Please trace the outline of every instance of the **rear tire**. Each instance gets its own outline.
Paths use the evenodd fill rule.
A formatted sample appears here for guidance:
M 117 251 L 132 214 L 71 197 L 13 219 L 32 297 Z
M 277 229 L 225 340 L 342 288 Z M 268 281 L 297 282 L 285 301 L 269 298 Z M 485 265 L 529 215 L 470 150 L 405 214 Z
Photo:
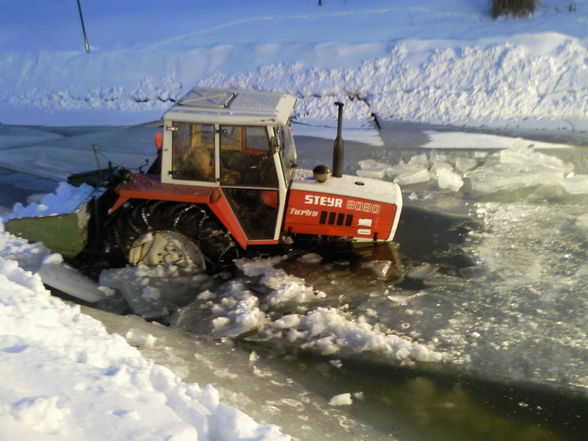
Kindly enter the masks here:
M 159 201 L 135 201 L 120 209 L 110 235 L 110 241 L 124 263 L 167 266 L 174 265 L 187 270 L 196 267 L 211 273 L 230 268 L 234 259 L 240 256 L 240 249 L 231 236 L 211 213 L 205 207 L 200 205 Z

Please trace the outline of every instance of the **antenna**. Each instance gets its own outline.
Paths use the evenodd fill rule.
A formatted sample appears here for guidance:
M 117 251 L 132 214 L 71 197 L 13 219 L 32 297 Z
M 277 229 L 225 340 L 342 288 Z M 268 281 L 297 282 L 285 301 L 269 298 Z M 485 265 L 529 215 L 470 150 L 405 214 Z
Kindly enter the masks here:
M 88 53 L 92 52 L 91 51 L 88 40 L 86 32 L 85 27 L 82 10 L 80 2 L 80 0 L 77 0 L 77 4 L 82 30 L 84 41 L 85 51 Z

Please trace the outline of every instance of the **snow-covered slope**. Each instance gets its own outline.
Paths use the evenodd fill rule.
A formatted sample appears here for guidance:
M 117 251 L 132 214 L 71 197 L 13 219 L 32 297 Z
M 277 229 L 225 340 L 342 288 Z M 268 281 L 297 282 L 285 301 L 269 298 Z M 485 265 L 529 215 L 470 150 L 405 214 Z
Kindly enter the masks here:
M 366 119 L 372 112 L 386 118 L 471 126 L 492 125 L 498 127 L 564 127 L 571 131 L 583 129 L 588 115 L 587 47 L 588 1 L 575 1 L 575 10 L 569 11 L 570 1 L 542 1 L 535 15 L 527 20 L 491 19 L 489 1 L 386 1 L 332 0 L 319 7 L 315 1 L 226 1 L 220 2 L 143 0 L 139 9 L 133 1 L 82 1 L 92 53 L 84 53 L 80 25 L 75 4 L 55 0 L 22 2 L 1 1 L 0 9 L 0 121 L 7 123 L 84 124 L 138 122 L 158 118 L 170 103 L 195 85 L 230 86 L 287 91 L 298 96 L 297 118 L 334 118 L 333 98 L 348 97 L 347 117 Z

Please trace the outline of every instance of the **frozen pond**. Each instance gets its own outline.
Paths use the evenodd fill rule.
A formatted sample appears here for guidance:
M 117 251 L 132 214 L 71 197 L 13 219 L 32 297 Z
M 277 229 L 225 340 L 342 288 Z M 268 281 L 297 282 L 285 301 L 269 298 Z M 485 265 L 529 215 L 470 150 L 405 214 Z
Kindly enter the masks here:
M 534 149 L 531 141 L 511 140 L 507 149 L 481 145 L 453 148 L 445 138 L 443 148 L 432 148 L 428 143 L 437 138 L 435 128 L 383 127 L 383 147 L 346 141 L 346 172 L 401 182 L 406 204 L 397 236 L 401 279 L 389 282 L 378 277 L 381 268 L 343 258 L 330 261 L 310 252 L 273 259 L 244 259 L 237 264 L 241 271 L 227 278 L 198 276 L 185 277 L 143 268 L 103 273 L 101 283 L 124 291 L 136 313 L 149 317 L 159 316 L 164 308 L 172 325 L 197 334 L 222 338 L 263 355 L 301 384 L 320 374 L 324 379 L 323 400 L 342 393 L 363 392 L 364 400 L 350 395 L 353 405 L 345 409 L 357 419 L 377 428 L 372 439 L 393 434 L 399 439 L 455 439 L 452 434 L 464 432 L 463 439 L 583 439 L 580 428 L 586 424 L 588 380 L 588 298 L 588 155 L 583 147 Z M 17 198 L 9 188 L 19 189 L 18 198 L 42 191 L 71 173 L 96 168 L 91 144 L 98 144 L 105 158 L 138 168 L 152 152 L 151 138 L 155 125 L 128 128 L 34 129 L 22 143 L 13 139 L 18 128 L 1 127 L 0 141 L 4 210 Z M 319 162 L 330 163 L 332 141 L 302 135 L 297 138 L 301 167 L 311 168 Z M 39 168 L 29 162 L 31 157 L 38 158 Z M 57 153 L 67 154 L 70 161 L 63 161 Z

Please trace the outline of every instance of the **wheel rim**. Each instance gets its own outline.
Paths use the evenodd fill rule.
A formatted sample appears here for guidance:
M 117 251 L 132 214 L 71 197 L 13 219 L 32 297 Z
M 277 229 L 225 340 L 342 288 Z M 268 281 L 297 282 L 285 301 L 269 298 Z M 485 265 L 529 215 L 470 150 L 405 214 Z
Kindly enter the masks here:
M 145 233 L 135 240 L 129 250 L 128 259 L 129 263 L 133 265 L 150 265 L 175 266 L 187 270 L 197 270 L 204 271 L 206 267 L 204 256 L 200 249 L 192 240 L 180 233 L 174 231 L 164 230 Z

